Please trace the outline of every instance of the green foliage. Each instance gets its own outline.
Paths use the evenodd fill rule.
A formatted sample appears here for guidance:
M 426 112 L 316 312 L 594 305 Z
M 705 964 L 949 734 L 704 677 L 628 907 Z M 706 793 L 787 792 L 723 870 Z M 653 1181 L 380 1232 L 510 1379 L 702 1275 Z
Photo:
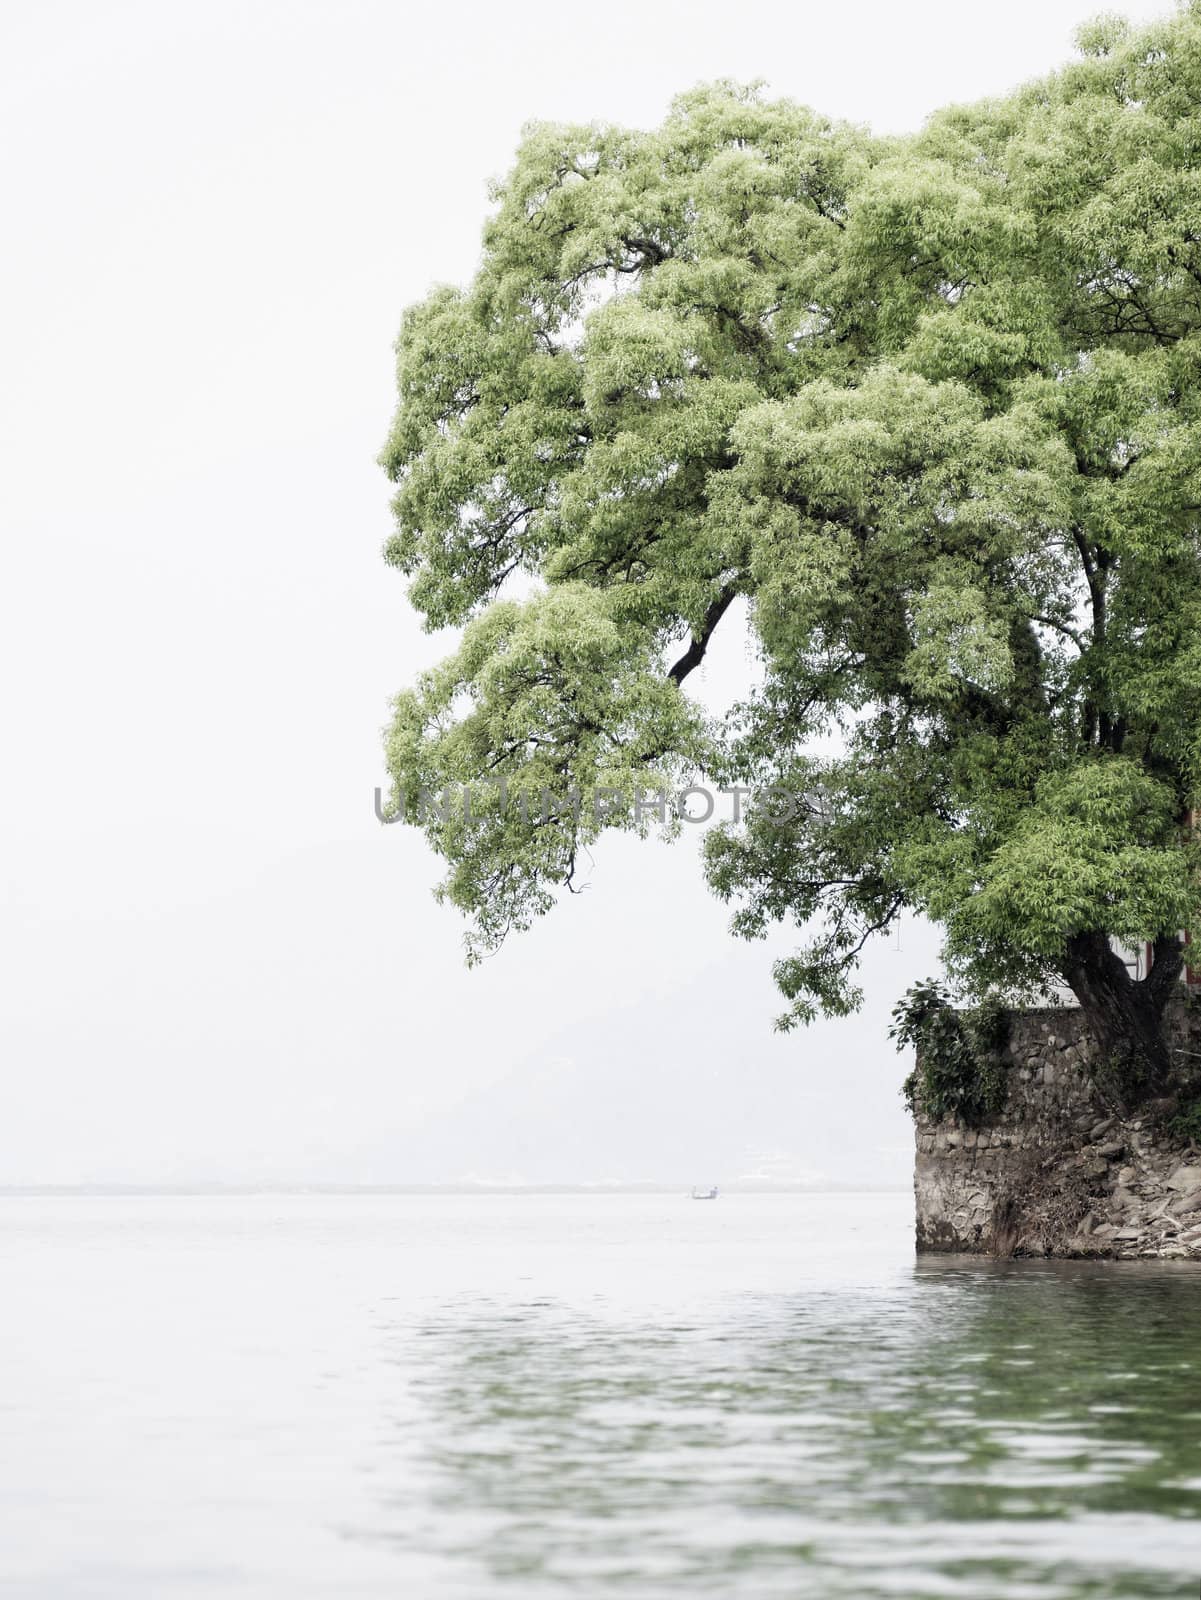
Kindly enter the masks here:
M 396 531 L 386 550 L 431 629 L 464 628 L 458 653 L 398 699 L 387 750 L 396 804 L 416 790 L 497 776 L 519 790 L 687 781 L 785 787 L 807 798 L 799 820 L 781 828 L 759 813 L 707 836 L 705 872 L 744 937 L 793 925 L 801 946 L 775 968 L 790 1025 L 857 1005 L 856 964 L 864 943 L 906 908 L 942 924 L 947 968 L 965 996 L 1032 994 L 1066 976 L 1069 940 L 1086 932 L 1149 940 L 1194 924 L 1200 874 L 1185 820 L 1197 797 L 1201 719 L 1201 9 L 1137 31 L 1106 18 L 1082 31 L 1078 61 L 1005 99 L 946 109 L 913 138 L 883 139 L 725 82 L 684 94 L 656 130 L 541 124 L 528 130 L 485 232 L 482 265 L 468 289 L 441 288 L 405 316 L 398 344 L 400 405 L 382 460 L 396 485 Z M 450 868 L 443 891 L 473 919 L 474 949 L 485 951 L 550 907 L 599 829 L 586 812 L 528 824 L 488 807 L 472 824 L 434 816 L 425 826 Z M 760 687 L 721 720 L 706 719 L 686 692 L 713 632 L 744 620 L 760 660 Z
M 911 1113 L 920 1109 L 934 1121 L 953 1114 L 973 1125 L 987 1120 L 1003 1107 L 1006 1093 L 1006 1068 L 1003 1054 L 1009 1035 L 1008 1011 L 992 996 L 971 1010 L 955 1011 L 941 986 L 929 980 L 912 987 L 894 1009 L 890 1037 L 896 1041 L 898 1050 L 911 1047 L 917 1051 L 917 1065 L 905 1080 L 901 1090 Z
M 1039 778 L 1027 808 L 985 866 L 977 892 L 964 911 L 964 924 L 978 929 L 981 941 L 1020 937 L 1028 949 L 1053 958 L 1072 932 L 1091 926 L 1096 907 L 1107 907 L 1106 931 L 1133 944 L 1149 929 L 1183 926 L 1189 920 L 1195 894 L 1192 857 L 1172 842 L 1174 797 L 1171 786 L 1122 754 Z
M 1170 1134 L 1181 1139 L 1201 1143 L 1201 1094 L 1183 1103 L 1174 1115 L 1168 1120 L 1167 1127 Z

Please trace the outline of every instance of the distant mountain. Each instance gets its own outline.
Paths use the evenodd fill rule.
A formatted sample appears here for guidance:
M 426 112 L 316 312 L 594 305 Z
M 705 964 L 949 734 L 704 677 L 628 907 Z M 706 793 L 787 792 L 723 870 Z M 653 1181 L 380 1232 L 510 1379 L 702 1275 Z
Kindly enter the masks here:
M 885 1042 L 868 1052 L 853 1048 L 866 1032 L 862 1022 L 820 1024 L 806 1033 L 777 1036 L 761 1011 L 748 1028 L 748 1005 L 726 1005 L 710 974 L 690 985 L 691 1006 L 674 997 L 675 1033 L 668 1047 L 647 1047 L 663 1027 L 663 1006 L 655 996 L 561 1035 L 519 1068 L 420 1126 L 363 1150 L 356 1175 L 359 1182 L 409 1183 L 472 1182 L 543 1184 L 621 1182 L 754 1184 L 905 1183 L 911 1174 L 912 1136 L 896 1090 L 901 1066 Z

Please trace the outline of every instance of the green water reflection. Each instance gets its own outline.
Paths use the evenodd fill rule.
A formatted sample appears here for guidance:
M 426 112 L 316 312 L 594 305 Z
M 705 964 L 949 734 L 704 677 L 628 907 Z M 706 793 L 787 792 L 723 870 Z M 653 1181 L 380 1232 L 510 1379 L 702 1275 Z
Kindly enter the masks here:
M 453 1305 L 423 1323 L 413 1383 L 429 1424 L 422 1507 L 409 1507 L 404 1537 L 475 1575 L 463 1593 L 775 1596 L 971 1597 L 975 1600 L 1130 1600 L 1143 1596 L 1197 1596 L 1201 1582 L 1201 1273 L 1185 1268 L 925 1260 L 893 1282 L 731 1298 L 702 1317 L 632 1321 L 553 1302 Z

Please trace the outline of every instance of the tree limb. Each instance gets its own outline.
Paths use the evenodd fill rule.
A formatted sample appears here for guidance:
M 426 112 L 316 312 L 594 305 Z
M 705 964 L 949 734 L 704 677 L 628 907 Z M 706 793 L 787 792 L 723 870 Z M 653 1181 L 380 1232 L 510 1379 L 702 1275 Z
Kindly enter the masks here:
M 693 635 L 687 649 L 671 667 L 668 674 L 669 679 L 679 685 L 703 660 L 710 640 L 717 626 L 732 602 L 737 591 L 733 586 L 726 586 L 706 610 L 699 634 Z

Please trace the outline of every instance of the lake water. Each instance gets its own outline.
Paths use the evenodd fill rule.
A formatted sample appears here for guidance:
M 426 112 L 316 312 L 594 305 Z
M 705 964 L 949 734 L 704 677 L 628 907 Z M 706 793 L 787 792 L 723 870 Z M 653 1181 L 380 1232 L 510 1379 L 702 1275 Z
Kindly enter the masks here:
M 1187 1267 L 914 1259 L 906 1195 L 728 1195 L 709 1205 L 674 1196 L 5 1198 L 0 1208 L 0 1595 L 35 1600 L 186 1600 L 194 1596 L 404 1600 L 654 1600 L 672 1596 L 1036 1600 L 1196 1596 L 1201 1586 L 1201 1272 Z

